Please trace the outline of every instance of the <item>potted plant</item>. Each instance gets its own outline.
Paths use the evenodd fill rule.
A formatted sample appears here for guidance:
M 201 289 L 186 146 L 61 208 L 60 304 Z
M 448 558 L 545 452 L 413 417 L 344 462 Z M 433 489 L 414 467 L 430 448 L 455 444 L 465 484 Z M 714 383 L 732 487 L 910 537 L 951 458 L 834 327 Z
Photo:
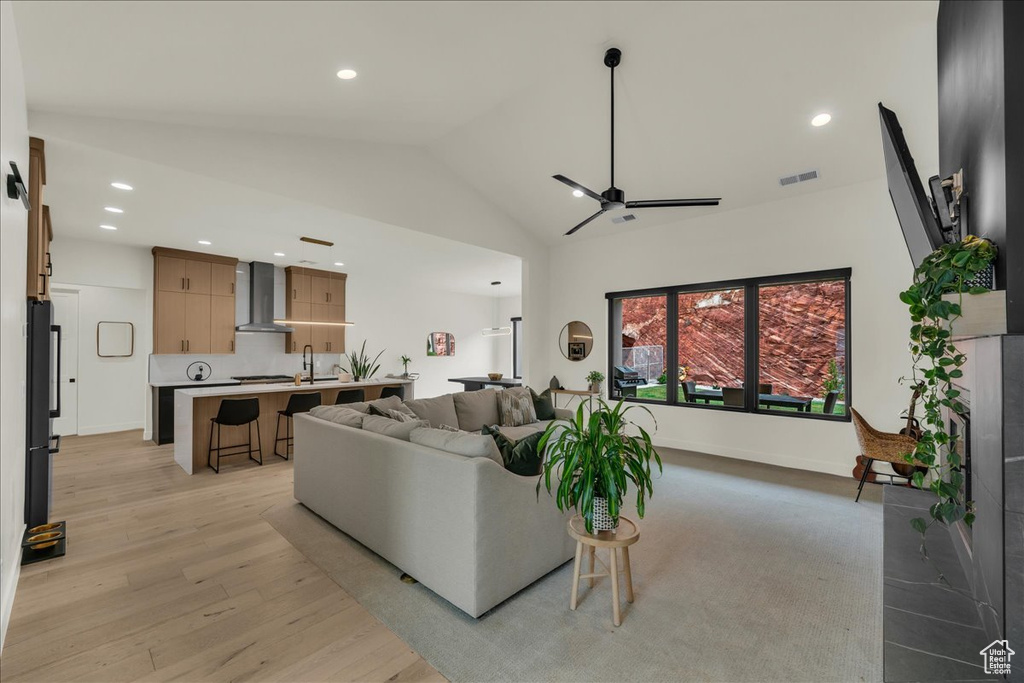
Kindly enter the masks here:
M 371 361 L 365 351 L 366 340 L 364 340 L 359 352 L 350 352 L 347 356 L 349 363 L 349 367 L 345 370 L 353 375 L 354 381 L 361 381 L 371 378 L 379 368 L 377 362 L 384 351 L 383 350 Z
M 408 366 L 411 362 L 411 358 L 406 355 L 401 355 L 401 362 L 403 365 L 403 377 L 408 377 L 409 375 L 408 370 Z
M 987 271 L 997 256 L 997 247 L 988 240 L 969 235 L 959 242 L 943 244 L 915 268 L 913 285 L 900 294 L 901 301 L 907 305 L 913 325 L 910 329 L 911 352 L 913 364 L 912 377 L 900 379 L 922 389 L 924 414 L 920 422 L 922 432 L 913 452 L 904 456 L 909 464 L 919 462 L 926 466 L 931 476 L 927 486 L 937 497 L 936 503 L 929 508 L 930 519 L 913 518 L 910 525 L 921 534 L 923 550 L 927 529 L 935 524 L 945 527 L 962 520 L 969 527 L 975 519 L 974 503 L 963 498 L 961 487 L 964 483 L 963 464 L 957 444 L 960 434 L 949 430 L 942 409 L 962 414 L 965 410 L 953 381 L 963 376 L 962 366 L 967 360 L 953 342 L 953 325 L 962 314 L 963 294 L 981 294 L 987 289 L 970 284 L 978 275 Z M 925 489 L 925 472 L 917 471 L 912 476 L 913 485 Z M 942 297 L 949 294 L 956 295 L 956 301 L 948 301 Z
M 624 496 L 630 482 L 635 487 L 637 515 L 644 518 L 646 497 L 653 495 L 651 459 L 655 460 L 660 473 L 662 463 L 647 431 L 626 417 L 630 409 L 639 408 L 653 417 L 647 407 L 627 404 L 621 400 L 613 407 L 598 398 L 598 407 L 585 416 L 583 403 L 579 406 L 573 420 L 556 420 L 550 424 L 538 443 L 538 450 L 545 454 L 546 460 L 537 489 L 538 497 L 542 485 L 552 494 L 552 479 L 556 481 L 555 500 L 559 510 L 574 508 L 583 519 L 588 532 L 614 529 L 617 525 Z M 628 428 L 634 428 L 639 435 L 626 434 Z
M 605 375 L 599 371 L 595 370 L 586 375 L 585 380 L 588 383 L 590 391 L 594 393 L 600 393 L 601 389 L 601 383 L 605 380 Z

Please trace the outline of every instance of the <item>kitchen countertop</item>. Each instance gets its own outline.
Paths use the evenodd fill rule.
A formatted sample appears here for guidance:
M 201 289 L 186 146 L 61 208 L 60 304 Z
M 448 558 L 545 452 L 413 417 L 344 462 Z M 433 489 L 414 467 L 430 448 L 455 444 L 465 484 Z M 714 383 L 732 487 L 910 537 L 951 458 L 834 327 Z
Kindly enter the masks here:
M 193 453 L 195 406 L 204 403 L 203 399 L 237 396 L 252 396 L 268 394 L 282 394 L 323 390 L 402 385 L 410 385 L 406 390 L 407 398 L 412 398 L 414 378 L 385 377 L 361 382 L 341 382 L 336 379 L 317 381 L 312 384 L 305 382 L 297 387 L 293 382 L 283 383 L 257 384 L 177 388 L 174 392 L 174 459 L 187 473 L 192 474 L 196 465 L 193 458 Z M 273 425 L 274 414 L 268 413 L 267 417 L 261 417 L 260 420 L 269 419 Z M 262 438 L 265 447 L 269 440 L 266 435 Z M 271 396 L 260 401 L 273 400 Z M 201 428 L 206 429 L 205 423 Z
M 228 377 L 226 378 L 209 378 L 202 381 L 188 380 L 180 380 L 156 382 L 149 382 L 150 386 L 155 388 L 168 387 L 194 387 L 198 388 L 209 387 L 212 385 L 240 385 L 241 381 Z M 317 383 L 327 382 L 334 379 L 337 375 L 328 375 L 326 376 L 319 376 L 315 379 Z M 286 384 L 289 386 L 294 386 L 290 380 L 286 382 L 279 382 L 276 384 Z M 244 386 L 254 386 L 250 384 Z

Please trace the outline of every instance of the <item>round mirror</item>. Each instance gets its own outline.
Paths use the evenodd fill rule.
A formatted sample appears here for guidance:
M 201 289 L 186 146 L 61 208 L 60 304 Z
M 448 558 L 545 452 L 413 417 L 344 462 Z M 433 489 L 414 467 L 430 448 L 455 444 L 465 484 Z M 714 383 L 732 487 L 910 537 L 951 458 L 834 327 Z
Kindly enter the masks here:
M 591 329 L 587 324 L 580 321 L 572 321 L 564 326 L 559 336 L 559 347 L 563 355 L 571 361 L 581 361 L 588 357 L 593 347 L 593 335 Z

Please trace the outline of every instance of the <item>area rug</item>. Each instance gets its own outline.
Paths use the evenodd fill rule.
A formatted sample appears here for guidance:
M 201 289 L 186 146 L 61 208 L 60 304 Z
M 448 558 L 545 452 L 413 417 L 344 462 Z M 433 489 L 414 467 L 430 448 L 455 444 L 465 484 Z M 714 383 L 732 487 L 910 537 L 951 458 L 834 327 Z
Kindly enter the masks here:
M 271 507 L 263 516 L 278 532 L 451 681 L 881 681 L 881 487 L 868 487 L 859 504 L 853 501 L 857 482 L 832 476 L 664 449 L 665 468 L 640 526 L 642 539 L 630 549 L 636 602 L 624 605 L 621 627 L 612 626 L 609 579 L 599 579 L 593 590 L 581 585 L 581 602 L 575 613 L 568 609 L 572 565 L 571 561 L 475 620 L 420 585 L 401 582 L 401 571 L 294 501 Z M 555 504 L 543 494 L 539 504 Z

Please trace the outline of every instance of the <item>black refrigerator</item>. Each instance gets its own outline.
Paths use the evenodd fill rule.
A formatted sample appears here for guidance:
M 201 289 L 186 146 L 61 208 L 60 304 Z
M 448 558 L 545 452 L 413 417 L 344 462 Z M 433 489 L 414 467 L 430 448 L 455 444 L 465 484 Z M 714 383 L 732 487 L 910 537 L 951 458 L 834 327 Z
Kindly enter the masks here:
M 48 523 L 52 491 L 52 455 L 59 452 L 60 436 L 52 433 L 52 419 L 60 416 L 61 403 L 60 388 L 60 326 L 53 324 L 53 304 L 49 301 L 28 301 L 27 386 L 27 430 L 25 520 L 28 529 Z

